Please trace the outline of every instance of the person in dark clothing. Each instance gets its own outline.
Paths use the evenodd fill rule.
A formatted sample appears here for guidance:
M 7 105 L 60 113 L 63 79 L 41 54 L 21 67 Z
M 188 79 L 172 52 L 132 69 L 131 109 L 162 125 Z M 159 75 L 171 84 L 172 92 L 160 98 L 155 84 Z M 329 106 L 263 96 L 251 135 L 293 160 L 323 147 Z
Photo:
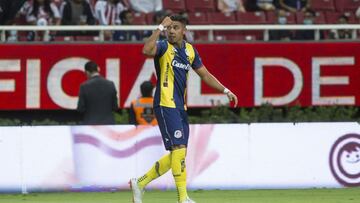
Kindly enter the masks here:
M 63 17 L 62 15 L 61 25 L 95 25 L 95 19 L 91 10 L 90 4 L 87 1 L 83 0 L 67 0 L 65 3 L 63 11 Z M 87 31 L 77 31 L 75 32 L 61 32 L 60 35 L 77 35 L 75 36 L 82 35 L 96 35 L 99 33 L 92 31 L 93 32 Z
M 293 37 L 292 32 L 289 30 L 271 30 L 269 33 L 269 38 L 270 40 L 279 41 L 290 41 Z M 287 24 L 287 12 L 284 10 L 281 9 L 277 10 L 277 23 L 281 25 L 283 25 Z
M 113 34 L 113 40 L 116 41 L 138 41 L 142 40 L 142 37 L 140 32 L 136 30 L 129 31 L 123 30 L 119 31 L 115 31 Z M 120 19 L 122 23 L 122 25 L 134 25 L 134 20 L 133 13 L 129 10 L 125 10 L 120 13 Z
M 114 83 L 100 76 L 99 71 L 98 65 L 92 61 L 85 63 L 85 71 L 88 77 L 88 80 L 80 85 L 79 98 L 77 106 L 77 110 L 84 114 L 83 123 L 81 124 L 91 125 L 112 124 L 116 124 L 112 112 L 118 109 L 118 105 L 117 92 Z
M 298 40 L 315 40 L 315 31 L 313 30 L 297 30 L 295 33 L 295 39 Z M 314 24 L 315 20 L 316 14 L 313 10 L 306 10 L 304 14 L 303 24 L 306 25 L 310 25 Z M 323 39 L 323 32 L 320 32 L 320 39 Z
M 16 15 L 26 0 L 0 0 L 0 25 L 8 25 L 13 24 L 13 21 Z
M 331 30 L 329 36 L 330 39 L 340 40 L 345 39 L 352 39 L 352 30 L 346 29 L 341 29 L 339 30 Z M 339 16 L 338 20 L 338 24 L 348 24 L 349 20 L 349 18 L 347 16 L 343 14 L 344 15 Z
M 67 0 L 64 6 L 62 19 L 61 24 L 64 25 L 95 25 L 95 19 L 92 13 L 91 8 L 88 2 L 84 0 Z

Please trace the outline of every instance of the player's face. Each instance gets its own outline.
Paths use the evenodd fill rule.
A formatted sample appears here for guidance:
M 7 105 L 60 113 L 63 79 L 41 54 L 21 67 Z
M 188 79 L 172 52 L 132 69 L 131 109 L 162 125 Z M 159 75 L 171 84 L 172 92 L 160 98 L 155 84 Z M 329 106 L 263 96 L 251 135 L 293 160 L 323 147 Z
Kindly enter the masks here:
M 185 35 L 186 30 L 185 26 L 180 22 L 176 21 L 173 21 L 171 25 L 167 27 L 168 42 L 169 41 L 171 43 L 177 43 L 182 41 L 183 39 L 184 33 Z

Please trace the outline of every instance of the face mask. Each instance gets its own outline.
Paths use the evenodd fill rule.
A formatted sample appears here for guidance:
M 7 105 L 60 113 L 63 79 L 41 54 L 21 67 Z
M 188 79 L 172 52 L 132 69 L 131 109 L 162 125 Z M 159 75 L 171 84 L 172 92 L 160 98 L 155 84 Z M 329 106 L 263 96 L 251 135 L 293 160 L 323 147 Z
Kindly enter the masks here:
M 303 23 L 306 25 L 310 25 L 313 24 L 313 20 L 311 19 L 304 19 Z
M 281 24 L 286 24 L 287 22 L 287 18 L 285 17 L 279 17 L 278 19 L 278 23 Z

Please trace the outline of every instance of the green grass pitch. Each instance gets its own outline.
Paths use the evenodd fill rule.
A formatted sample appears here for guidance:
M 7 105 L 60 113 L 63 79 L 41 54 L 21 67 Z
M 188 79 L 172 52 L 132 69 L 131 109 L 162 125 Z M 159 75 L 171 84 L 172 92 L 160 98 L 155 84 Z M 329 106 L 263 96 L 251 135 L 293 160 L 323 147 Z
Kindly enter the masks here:
M 235 191 L 219 190 L 202 190 L 189 192 L 190 197 L 198 203 L 360 203 L 360 188 L 349 188 L 345 189 L 314 189 L 292 190 L 239 190 Z M 0 194 L 0 203 L 131 203 L 131 191 L 120 191 L 122 192 L 84 193 L 31 193 L 26 195 L 16 194 Z M 175 191 L 147 191 L 144 196 L 143 203 L 176 203 L 176 195 Z

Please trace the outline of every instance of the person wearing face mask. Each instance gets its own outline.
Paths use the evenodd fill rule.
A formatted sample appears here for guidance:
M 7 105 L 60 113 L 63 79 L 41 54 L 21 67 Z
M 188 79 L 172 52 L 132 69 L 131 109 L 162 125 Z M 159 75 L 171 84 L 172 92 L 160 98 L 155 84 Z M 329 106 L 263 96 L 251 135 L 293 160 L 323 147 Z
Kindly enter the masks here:
M 315 31 L 313 30 L 299 30 L 295 32 L 295 39 L 298 40 L 314 40 L 315 38 Z M 314 24 L 315 19 L 316 15 L 316 13 L 312 10 L 307 10 L 304 14 L 303 24 L 306 25 L 310 25 Z M 323 36 L 322 31 L 320 34 L 320 37 L 322 40 Z
M 334 39 L 338 40 L 345 39 L 351 39 L 352 37 L 352 31 L 347 29 L 343 29 L 339 30 L 331 30 L 330 35 L 329 34 L 330 39 Z M 349 18 L 345 15 L 341 15 L 338 19 L 338 24 L 348 24 Z
M 279 41 L 289 41 L 292 39 L 292 35 L 291 31 L 287 30 L 271 30 L 269 33 L 269 38 L 270 40 Z M 286 25 L 287 23 L 287 13 L 285 10 L 279 9 L 277 12 L 277 23 L 281 25 Z

